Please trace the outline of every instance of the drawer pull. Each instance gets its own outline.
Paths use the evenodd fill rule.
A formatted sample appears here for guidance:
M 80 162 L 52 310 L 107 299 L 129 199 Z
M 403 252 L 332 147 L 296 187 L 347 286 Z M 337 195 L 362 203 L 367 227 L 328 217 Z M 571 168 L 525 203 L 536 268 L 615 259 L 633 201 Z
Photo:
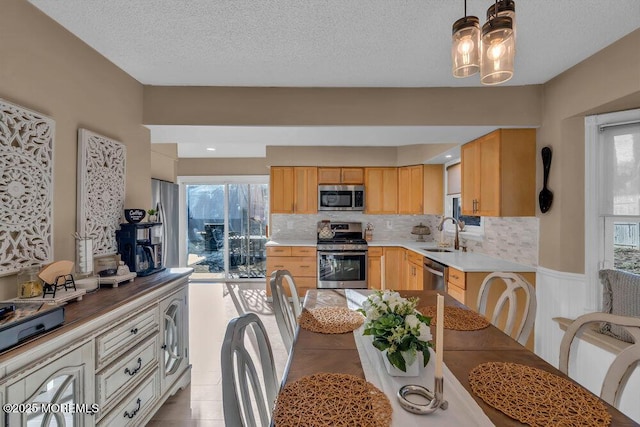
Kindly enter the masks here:
M 284 265 L 274 265 L 275 268 L 279 269 L 283 269 L 284 267 Z
M 138 328 L 134 328 L 130 330 L 131 334 L 136 335 L 138 332 Z
M 141 369 L 142 365 L 142 359 L 139 357 L 137 360 L 137 367 L 132 370 L 129 370 L 129 368 L 125 368 L 124 373 L 129 374 L 127 375 L 133 376 Z
M 167 344 L 163 344 L 161 347 L 162 350 L 166 350 L 167 346 Z
M 141 407 L 141 400 L 139 397 L 137 400 L 137 407 L 130 413 L 127 411 L 124 412 L 124 417 L 131 419 L 138 413 Z

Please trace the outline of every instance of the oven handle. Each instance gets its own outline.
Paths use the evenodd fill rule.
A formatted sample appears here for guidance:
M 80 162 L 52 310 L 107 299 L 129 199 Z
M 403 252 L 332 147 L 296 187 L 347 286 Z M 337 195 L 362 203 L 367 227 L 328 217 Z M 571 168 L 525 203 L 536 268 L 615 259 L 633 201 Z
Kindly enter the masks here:
M 359 251 L 355 252 L 351 251 L 333 252 L 330 252 L 318 251 L 318 255 L 329 255 L 333 256 L 340 255 L 365 255 L 368 253 Z

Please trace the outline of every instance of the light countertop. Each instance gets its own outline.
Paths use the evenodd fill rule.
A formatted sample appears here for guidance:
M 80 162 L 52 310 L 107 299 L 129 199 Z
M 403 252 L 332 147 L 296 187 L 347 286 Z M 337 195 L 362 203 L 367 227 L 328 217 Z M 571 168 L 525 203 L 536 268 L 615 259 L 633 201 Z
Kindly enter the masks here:
M 453 251 L 453 248 L 448 248 L 453 252 L 430 252 L 425 249 L 438 247 L 435 242 L 420 242 L 403 240 L 401 241 L 374 241 L 369 242 L 369 246 L 373 246 L 402 247 L 413 251 L 438 262 L 465 272 L 492 272 L 497 271 L 520 272 L 536 272 L 536 267 L 504 260 L 479 253 L 471 252 Z M 301 239 L 299 240 L 272 240 L 266 243 L 267 247 L 272 246 L 316 246 L 316 239 Z

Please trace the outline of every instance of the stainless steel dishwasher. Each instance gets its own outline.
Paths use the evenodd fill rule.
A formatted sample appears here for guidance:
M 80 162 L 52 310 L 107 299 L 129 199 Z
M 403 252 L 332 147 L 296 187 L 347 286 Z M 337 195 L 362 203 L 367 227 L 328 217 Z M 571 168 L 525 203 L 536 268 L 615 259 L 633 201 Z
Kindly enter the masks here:
M 441 290 L 446 292 L 446 280 L 447 266 L 432 260 L 424 256 L 423 288 L 425 290 Z

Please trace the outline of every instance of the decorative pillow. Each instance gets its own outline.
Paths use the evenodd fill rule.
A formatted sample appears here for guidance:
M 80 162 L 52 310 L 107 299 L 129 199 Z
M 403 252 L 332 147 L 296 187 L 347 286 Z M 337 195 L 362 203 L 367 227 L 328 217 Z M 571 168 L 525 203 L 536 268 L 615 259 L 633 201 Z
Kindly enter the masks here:
M 599 276 L 603 285 L 603 312 L 625 316 L 640 317 L 640 275 L 617 270 L 600 270 Z M 604 322 L 601 327 L 600 332 L 609 335 L 626 342 L 634 342 L 633 338 L 623 327 Z

